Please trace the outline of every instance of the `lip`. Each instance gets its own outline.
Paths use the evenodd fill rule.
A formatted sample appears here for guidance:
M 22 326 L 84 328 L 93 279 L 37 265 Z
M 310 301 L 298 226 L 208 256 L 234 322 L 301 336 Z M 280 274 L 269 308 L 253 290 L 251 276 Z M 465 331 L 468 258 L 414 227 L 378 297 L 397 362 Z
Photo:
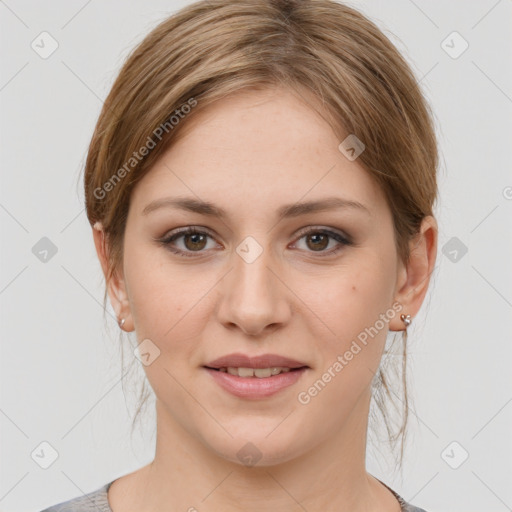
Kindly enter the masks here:
M 290 358 L 274 354 L 264 354 L 252 357 L 241 353 L 233 353 L 214 360 L 203 366 L 216 369 L 230 367 L 241 368 L 239 367 L 257 369 L 275 367 L 288 367 L 292 369 L 297 368 L 308 367 L 307 364 Z
M 233 353 L 214 360 L 203 366 L 219 386 L 228 392 L 238 397 L 248 399 L 262 399 L 273 395 L 296 383 L 310 367 L 304 363 L 287 357 L 274 354 L 264 354 L 252 357 L 242 353 Z M 229 368 L 227 367 L 261 369 L 261 368 L 284 367 L 290 368 L 290 371 L 269 377 L 260 378 L 255 376 L 246 378 L 219 371 L 219 368 Z
M 251 377 L 245 378 L 233 375 L 214 369 L 205 367 L 205 369 L 219 386 L 231 394 L 244 399 L 263 399 L 273 395 L 296 383 L 309 368 L 305 367 L 295 369 L 288 372 L 265 378 Z

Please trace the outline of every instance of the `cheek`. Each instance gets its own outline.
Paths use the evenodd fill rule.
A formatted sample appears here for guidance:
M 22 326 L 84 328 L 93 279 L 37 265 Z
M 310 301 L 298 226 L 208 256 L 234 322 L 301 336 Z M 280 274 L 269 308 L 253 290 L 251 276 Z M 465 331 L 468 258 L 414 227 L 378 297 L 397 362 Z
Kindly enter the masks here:
M 129 290 L 130 308 L 139 341 L 146 338 L 153 339 L 165 349 L 173 339 L 183 340 L 192 338 L 200 333 L 202 327 L 200 319 L 204 316 L 201 306 L 201 300 L 209 286 L 207 277 L 193 270 L 191 266 L 187 268 L 171 263 L 164 250 L 140 246 L 126 253 L 124 269 Z
M 394 283 L 393 258 L 386 259 L 380 250 L 359 251 L 356 257 L 331 275 L 331 279 L 324 279 L 320 286 L 317 280 L 315 287 L 318 292 L 309 296 L 316 301 L 312 305 L 308 300 L 308 305 L 324 323 L 319 323 L 310 315 L 315 324 L 321 326 L 322 332 L 313 337 L 319 357 L 320 366 L 315 379 L 319 377 L 322 382 L 315 381 L 307 384 L 315 386 L 321 391 L 322 398 L 315 402 L 318 407 L 334 408 L 338 420 L 349 411 L 363 391 L 367 389 L 380 363 L 386 340 L 390 320 L 394 315 L 392 308 L 392 296 Z
M 296 293 L 302 297 L 310 310 L 309 316 L 316 314 L 326 332 L 322 342 L 329 342 L 333 349 L 339 350 L 366 329 L 372 327 L 384 312 L 391 307 L 394 282 L 393 262 L 385 259 L 376 251 L 361 251 L 355 256 L 353 261 L 347 261 L 346 265 L 331 270 L 323 276 L 309 277 L 302 277 Z M 380 321 L 378 325 L 381 331 Z
M 390 320 L 395 314 L 391 307 L 392 303 L 393 280 L 392 263 L 386 263 L 382 258 L 382 254 L 368 252 L 357 259 L 357 264 L 350 265 L 334 274 L 332 278 L 323 282 L 323 293 L 314 294 L 315 304 L 308 304 L 330 329 L 325 329 L 325 334 L 313 336 L 321 364 L 311 381 L 305 383 L 302 390 L 301 400 L 308 401 L 312 415 L 322 415 L 325 410 L 331 411 L 331 415 L 325 426 L 329 425 L 333 428 L 346 418 L 362 394 L 368 390 L 374 375 L 379 366 L 385 343 Z M 382 320 L 383 316 L 389 320 Z

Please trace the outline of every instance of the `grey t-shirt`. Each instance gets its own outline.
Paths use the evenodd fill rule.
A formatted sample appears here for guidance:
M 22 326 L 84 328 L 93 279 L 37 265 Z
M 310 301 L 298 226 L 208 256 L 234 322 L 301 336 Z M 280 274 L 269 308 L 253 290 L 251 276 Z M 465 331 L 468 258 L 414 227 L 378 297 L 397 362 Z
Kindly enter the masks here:
M 109 505 L 107 497 L 107 492 L 113 481 L 106 484 L 100 488 L 94 491 L 84 495 L 55 505 L 45 509 L 40 512 L 113 512 Z M 425 510 L 414 506 L 408 503 L 397 493 L 383 482 L 381 481 L 393 494 L 400 503 L 402 512 L 426 512 Z

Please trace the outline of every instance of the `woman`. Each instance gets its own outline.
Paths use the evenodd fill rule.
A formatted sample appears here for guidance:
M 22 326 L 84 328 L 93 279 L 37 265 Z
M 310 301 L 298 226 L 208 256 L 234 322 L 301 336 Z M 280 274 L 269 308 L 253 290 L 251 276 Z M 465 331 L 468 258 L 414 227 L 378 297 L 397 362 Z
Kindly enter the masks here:
M 330 0 L 209 0 L 191 4 L 157 26 L 128 58 L 105 102 L 90 145 L 84 176 L 87 213 L 107 285 L 106 289 L 123 331 L 136 333 L 139 357 L 156 397 L 157 439 L 154 461 L 138 470 L 115 479 L 90 494 L 47 508 L 45 512 L 98 510 L 124 512 L 136 510 L 203 511 L 422 511 L 365 470 L 366 442 L 371 399 L 390 394 L 381 365 L 389 330 L 406 334 L 425 297 L 436 258 L 437 224 L 432 212 L 436 196 L 437 147 L 430 111 L 405 60 L 376 26 L 356 10 Z

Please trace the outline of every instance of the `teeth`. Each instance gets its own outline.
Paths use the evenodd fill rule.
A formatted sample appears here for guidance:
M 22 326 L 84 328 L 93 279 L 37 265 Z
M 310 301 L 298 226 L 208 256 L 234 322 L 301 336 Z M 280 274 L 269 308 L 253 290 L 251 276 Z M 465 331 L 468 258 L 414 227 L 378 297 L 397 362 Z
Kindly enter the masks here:
M 238 368 L 238 375 L 241 377 L 253 377 L 254 375 L 254 370 L 250 368 Z
M 262 369 L 254 369 L 254 375 L 259 378 L 263 378 L 270 377 L 271 375 L 271 368 L 266 368 Z
M 275 367 L 256 369 L 239 367 L 241 368 L 229 367 L 227 368 L 221 368 L 218 370 L 237 376 L 245 378 L 254 377 L 260 378 L 264 378 L 280 374 L 281 373 L 289 372 L 291 369 L 287 367 Z

